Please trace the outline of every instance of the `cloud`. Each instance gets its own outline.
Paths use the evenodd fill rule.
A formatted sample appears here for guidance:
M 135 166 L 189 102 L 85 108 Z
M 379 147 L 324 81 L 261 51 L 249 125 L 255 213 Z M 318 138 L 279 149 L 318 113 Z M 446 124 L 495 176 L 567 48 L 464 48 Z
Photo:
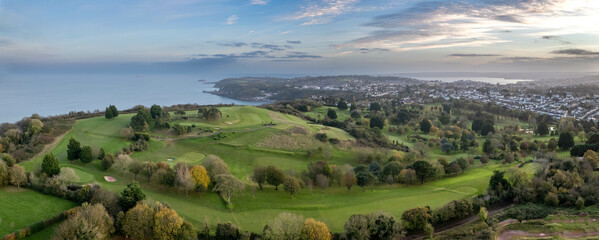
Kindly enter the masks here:
M 241 47 L 246 46 L 249 44 L 242 42 L 218 42 L 220 43 L 215 43 L 220 46 L 231 47 Z
M 294 20 L 305 20 L 301 25 L 306 25 L 321 24 L 329 22 L 333 18 L 342 14 L 355 10 L 354 5 L 360 1 L 358 0 L 321 0 L 321 3 L 312 3 L 306 6 L 303 6 L 301 10 L 297 12 L 292 16 L 287 18 Z
M 296 41 L 290 40 L 285 41 L 289 44 L 301 44 L 302 42 L 298 40 Z
M 529 57 L 504 57 L 500 59 L 502 60 L 511 61 L 530 61 L 545 60 L 545 58 Z
M 446 56 L 453 57 L 491 57 L 502 56 L 498 54 L 451 54 Z
M 294 48 L 288 45 L 280 45 L 272 44 L 256 43 L 252 43 L 251 46 L 252 48 L 263 49 L 268 49 L 274 51 L 282 51 L 287 49 L 291 49 Z
M 250 4 L 255 5 L 264 5 L 268 4 L 269 1 L 267 0 L 250 0 Z
M 389 52 L 390 50 L 391 49 L 383 48 L 361 48 L 359 49 L 360 53 L 365 54 L 373 52 L 380 52 L 378 53 L 385 52 Z
M 567 41 L 566 41 L 562 39 L 558 36 L 546 35 L 547 36 L 542 36 L 541 39 L 545 40 L 549 40 L 556 41 L 560 43 L 565 45 L 569 44 L 573 44 L 571 42 Z
M 363 26 L 377 29 L 361 37 L 335 46 L 339 48 L 387 48 L 398 51 L 464 46 L 473 47 L 515 41 L 514 34 L 520 34 L 525 37 L 544 35 L 558 35 L 570 33 L 595 34 L 599 33 L 596 29 L 590 28 L 588 22 L 596 20 L 599 9 L 599 4 L 589 5 L 588 0 L 494 0 L 430 1 L 426 0 L 414 3 L 408 7 L 394 13 L 377 16 Z
M 230 25 L 235 24 L 238 19 L 238 16 L 236 15 L 232 15 L 228 17 L 225 23 Z
M 599 56 L 599 52 L 595 52 L 582 49 L 562 49 L 564 50 L 559 50 L 553 51 L 550 53 L 557 54 L 567 55 L 584 56 Z
M 305 52 L 290 52 L 285 56 L 281 58 L 301 58 L 299 59 L 308 58 L 322 58 L 322 56 L 316 55 L 311 55 Z

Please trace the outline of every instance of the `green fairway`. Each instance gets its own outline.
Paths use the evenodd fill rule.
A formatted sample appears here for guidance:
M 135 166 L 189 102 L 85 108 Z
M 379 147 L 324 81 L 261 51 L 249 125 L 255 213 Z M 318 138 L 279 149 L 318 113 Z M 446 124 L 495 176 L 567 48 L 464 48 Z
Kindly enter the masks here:
M 146 151 L 131 154 L 132 159 L 138 161 L 166 162 L 172 165 L 181 162 L 200 165 L 208 154 L 217 155 L 227 163 L 232 173 L 248 184 L 248 189 L 239 196 L 232 199 L 234 207 L 229 210 L 218 195 L 210 191 L 202 195 L 192 192 L 188 198 L 173 188 L 161 189 L 149 183 L 141 176 L 137 177 L 148 197 L 153 200 L 166 202 L 187 220 L 198 226 L 206 219 L 213 228 L 218 222 L 231 221 L 245 230 L 260 232 L 266 223 L 282 211 L 289 211 L 326 222 L 332 231 L 339 232 L 351 214 L 384 211 L 399 217 L 404 210 L 419 206 L 438 207 L 452 200 L 473 196 L 483 192 L 493 171 L 510 167 L 494 163 L 486 166 L 473 168 L 456 177 L 445 178 L 419 185 L 408 186 L 396 184 L 392 186 L 381 184 L 375 187 L 373 192 L 354 187 L 351 192 L 335 183 L 323 193 L 320 189 L 304 189 L 292 200 L 281 186 L 278 192 L 271 185 L 252 196 L 250 177 L 255 166 L 273 165 L 283 170 L 298 173 L 306 169 L 308 163 L 325 159 L 332 165 L 356 164 L 358 153 L 375 150 L 351 144 L 353 138 L 343 130 L 309 123 L 297 117 L 254 107 L 237 106 L 219 108 L 223 114 L 223 119 L 216 122 L 205 122 L 197 118 L 182 119 L 177 121 L 184 124 L 209 127 L 223 132 L 220 138 L 215 140 L 209 136 L 191 136 L 176 140 L 163 140 L 152 138 Z M 120 130 L 128 124 L 131 115 L 123 115 L 111 121 L 101 117 L 79 120 L 52 151 L 58 158 L 62 167 L 72 168 L 79 177 L 79 183 L 96 183 L 111 191 L 119 192 L 134 178 L 130 173 L 122 174 L 113 169 L 101 171 L 99 159 L 86 165 L 76 161 L 71 163 L 66 158 L 66 146 L 71 135 L 85 145 L 90 145 L 98 148 L 102 147 L 108 152 L 115 152 L 131 143 L 120 137 Z M 317 141 L 313 135 L 320 132 L 347 142 L 339 145 Z M 452 159 L 467 156 L 462 152 L 446 155 L 433 148 L 430 159 L 445 156 Z M 31 171 L 41 162 L 40 158 L 23 164 Z M 117 181 L 111 183 L 104 181 L 104 176 L 114 176 Z M 405 136 L 393 135 L 400 140 L 407 142 Z M 309 156 L 306 150 L 312 150 Z M 195 113 L 190 111 L 187 116 Z
M 26 189 L 22 188 L 19 189 L 14 187 L 2 187 L 0 190 L 0 236 L 4 235 L 27 226 L 38 221 L 43 220 L 58 214 L 61 212 L 76 206 L 76 204 L 72 202 Z

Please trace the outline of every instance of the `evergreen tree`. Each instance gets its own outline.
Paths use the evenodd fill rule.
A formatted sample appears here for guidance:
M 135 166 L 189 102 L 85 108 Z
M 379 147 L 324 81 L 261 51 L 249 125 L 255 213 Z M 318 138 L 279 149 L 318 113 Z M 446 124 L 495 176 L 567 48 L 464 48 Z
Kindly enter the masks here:
M 343 111 L 349 108 L 348 107 L 348 106 L 346 102 L 342 100 L 340 100 L 337 105 L 337 107 L 338 109 Z
M 81 145 L 78 141 L 73 138 L 72 137 L 69 141 L 67 153 L 67 156 L 68 160 L 75 160 L 80 158 L 82 149 L 81 150 Z
M 427 119 L 423 119 L 420 124 L 420 130 L 423 132 L 428 134 L 432 126 L 431 122 Z
M 108 107 L 105 110 L 105 118 L 108 119 L 113 119 L 114 117 L 112 110 Z
M 81 151 L 81 154 L 80 159 L 82 163 L 88 163 L 92 161 L 93 160 L 93 156 L 92 149 L 90 146 L 84 146 Z
M 117 117 L 119 114 L 118 110 L 117 110 L 116 106 L 112 105 L 109 106 L 109 107 L 112 113 L 113 117 Z
M 333 119 L 337 119 L 337 115 L 335 110 L 333 109 L 329 109 L 327 113 L 327 115 L 329 118 L 335 120 Z
M 123 210 L 125 212 L 130 209 L 134 207 L 137 203 L 138 202 L 144 200 L 146 196 L 145 195 L 142 190 L 140 185 L 136 181 L 129 183 L 125 189 L 121 192 L 119 199 L 119 204 Z
M 51 177 L 52 176 L 57 175 L 60 173 L 60 169 L 58 160 L 56 158 L 53 153 L 49 153 L 44 157 L 41 168 L 41 172 L 46 174 Z
M 568 132 L 562 132 L 559 137 L 558 142 L 558 147 L 564 150 L 567 150 L 574 146 L 575 142 L 574 141 L 573 135 Z

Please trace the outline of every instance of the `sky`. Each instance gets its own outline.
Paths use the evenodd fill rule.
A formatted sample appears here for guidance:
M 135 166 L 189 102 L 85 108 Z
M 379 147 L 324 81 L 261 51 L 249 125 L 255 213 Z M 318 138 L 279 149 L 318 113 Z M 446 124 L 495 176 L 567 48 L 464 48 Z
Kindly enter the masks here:
M 339 0 L 167 0 L 129 1 L 113 0 L 94 1 L 72 0 L 0 0 L 0 73 L 210 73 L 223 75 L 348 74 L 390 74 L 406 72 L 587 72 L 599 70 L 599 0 Z

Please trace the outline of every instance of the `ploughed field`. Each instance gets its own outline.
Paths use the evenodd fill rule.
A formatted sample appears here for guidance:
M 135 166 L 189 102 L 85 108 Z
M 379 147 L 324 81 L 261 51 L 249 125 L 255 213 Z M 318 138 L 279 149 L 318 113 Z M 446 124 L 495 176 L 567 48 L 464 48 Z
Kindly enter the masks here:
M 372 192 L 369 187 L 363 192 L 357 185 L 349 191 L 335 182 L 323 192 L 318 188 L 303 188 L 292 200 L 280 185 L 277 192 L 271 185 L 252 194 L 250 177 L 254 166 L 264 166 L 273 165 L 283 170 L 288 170 L 298 173 L 307 168 L 308 163 L 325 159 L 332 165 L 357 164 L 356 154 L 375 150 L 356 145 L 353 137 L 340 129 L 309 123 L 297 117 L 250 106 L 220 107 L 223 118 L 212 123 L 194 118 L 176 120 L 172 122 L 211 130 L 205 134 L 196 133 L 175 137 L 162 130 L 153 131 L 148 150 L 134 153 L 129 157 L 136 161 L 166 162 L 173 165 L 180 161 L 195 165 L 201 164 L 207 155 L 217 155 L 227 163 L 232 174 L 248 184 L 244 193 L 231 199 L 234 207 L 228 208 L 223 200 L 216 194 L 210 191 L 203 194 L 190 192 L 189 197 L 173 188 L 160 188 L 151 184 L 142 176 L 136 176 L 149 199 L 167 203 L 185 219 L 197 226 L 206 221 L 213 227 L 219 222 L 230 221 L 244 230 L 261 232 L 263 227 L 280 212 L 287 211 L 324 221 L 335 232 L 341 231 L 345 222 L 352 214 L 384 211 L 399 217 L 404 210 L 420 206 L 438 207 L 450 201 L 480 194 L 487 188 L 489 179 L 493 171 L 514 167 L 492 162 L 484 166 L 477 166 L 456 177 L 445 178 L 420 185 L 378 184 Z M 101 117 L 79 120 L 51 151 L 56 155 L 63 167 L 73 168 L 79 177 L 79 183 L 96 183 L 109 190 L 120 192 L 134 177 L 129 173 L 122 173 L 116 169 L 102 170 L 98 159 L 88 164 L 67 161 L 66 154 L 68 141 L 72 136 L 84 145 L 92 146 L 97 151 L 101 146 L 108 153 L 115 153 L 132 143 L 120 136 L 120 130 L 128 125 L 132 114 L 123 114 L 111 120 Z M 317 133 L 326 133 L 329 138 L 336 138 L 340 140 L 339 144 L 318 141 L 313 135 Z M 43 161 L 41 157 L 21 164 L 31 171 Z M 106 182 L 103 176 L 114 176 L 117 182 Z M 457 154 L 446 157 L 452 160 L 465 154 Z M 195 116 L 198 112 L 188 111 L 185 116 Z M 57 203 L 57 209 L 64 210 L 67 206 Z M 4 220 L 0 225 L 0 230 L 6 231 Z M 26 219 L 25 224 L 33 223 L 37 219 Z M 12 201 L 12 197 L 5 197 L 3 192 L 0 198 Z M 429 160 L 436 160 L 438 154 L 433 153 Z M 0 208 L 0 216 L 6 220 L 5 213 Z M 315 151 L 308 157 L 307 150 Z

